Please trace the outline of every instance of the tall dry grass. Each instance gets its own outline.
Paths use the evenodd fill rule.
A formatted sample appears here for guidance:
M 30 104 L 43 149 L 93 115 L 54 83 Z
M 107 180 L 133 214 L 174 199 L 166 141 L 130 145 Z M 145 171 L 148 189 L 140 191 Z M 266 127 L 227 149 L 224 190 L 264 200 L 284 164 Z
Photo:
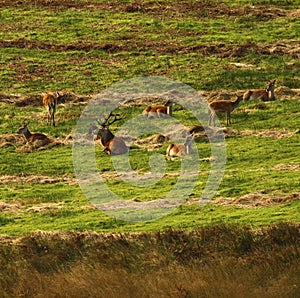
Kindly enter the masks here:
M 300 225 L 282 224 L 256 231 L 244 227 L 220 225 L 188 232 L 171 230 L 159 233 L 103 235 L 92 233 L 78 233 L 72 232 L 50 233 L 37 232 L 21 238 L 1 243 L 1 262 L 0 291 L 3 297 L 164 297 L 299 297 L 300 289 L 300 261 L 299 254 Z

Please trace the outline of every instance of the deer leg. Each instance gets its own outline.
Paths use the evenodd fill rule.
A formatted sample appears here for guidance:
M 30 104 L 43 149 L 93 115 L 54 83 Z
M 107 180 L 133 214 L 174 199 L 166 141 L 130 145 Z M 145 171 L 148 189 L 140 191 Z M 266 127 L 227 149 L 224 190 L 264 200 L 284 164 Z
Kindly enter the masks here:
M 212 114 L 212 119 L 213 125 L 215 128 L 215 120 L 216 114 L 214 111 Z
M 208 123 L 208 125 L 209 127 L 212 122 L 212 119 L 214 122 L 213 117 L 213 113 L 214 112 L 210 111 Z
M 51 111 L 49 105 L 47 109 L 48 110 L 47 121 L 48 126 L 49 124 L 49 122 L 51 126 Z
M 227 112 L 226 115 L 226 123 L 228 127 L 230 123 L 230 112 Z
M 52 110 L 51 118 L 52 122 L 52 124 L 55 128 L 55 119 L 54 121 L 55 112 L 56 111 Z
M 55 126 L 54 113 L 53 111 L 52 116 L 52 123 L 55 128 Z
M 52 123 L 55 128 L 55 118 L 54 120 L 56 110 L 56 106 L 54 104 L 52 107 Z

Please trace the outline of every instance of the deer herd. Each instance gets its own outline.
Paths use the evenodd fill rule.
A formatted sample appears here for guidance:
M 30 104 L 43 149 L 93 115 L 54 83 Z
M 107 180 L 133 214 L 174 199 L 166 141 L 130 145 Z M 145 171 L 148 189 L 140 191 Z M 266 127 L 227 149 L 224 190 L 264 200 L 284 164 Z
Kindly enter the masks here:
M 215 122 L 216 114 L 221 112 L 226 113 L 226 126 L 231 125 L 231 114 L 239 105 L 243 101 L 258 99 L 264 101 L 271 101 L 275 100 L 275 95 L 274 91 L 276 80 L 272 80 L 267 83 L 267 89 L 258 89 L 248 90 L 234 100 L 214 100 L 208 104 L 209 109 L 208 126 L 212 124 L 215 126 Z M 123 139 L 114 135 L 109 128 L 110 125 L 125 118 L 119 113 L 115 114 L 111 111 L 102 122 L 98 118 L 97 120 L 98 126 L 91 124 L 88 130 L 88 134 L 95 136 L 94 141 L 99 140 L 104 148 L 103 151 L 109 155 L 120 155 L 128 152 L 128 148 Z M 174 103 L 174 99 L 168 99 L 164 105 L 156 106 L 147 106 L 142 112 L 142 116 L 149 118 L 161 118 L 170 117 L 174 114 L 172 108 Z M 192 153 L 192 142 L 194 138 L 194 134 L 189 134 L 186 138 L 184 144 L 171 144 L 167 147 L 166 156 L 171 159 Z M 57 92 L 45 94 L 42 100 L 44 106 L 47 111 L 47 118 L 48 124 L 55 126 L 55 114 L 58 102 L 62 96 Z M 28 123 L 24 122 L 16 133 L 23 134 L 28 143 L 33 143 L 39 141 L 47 145 L 50 141 L 49 137 L 41 133 L 31 133 L 28 128 Z

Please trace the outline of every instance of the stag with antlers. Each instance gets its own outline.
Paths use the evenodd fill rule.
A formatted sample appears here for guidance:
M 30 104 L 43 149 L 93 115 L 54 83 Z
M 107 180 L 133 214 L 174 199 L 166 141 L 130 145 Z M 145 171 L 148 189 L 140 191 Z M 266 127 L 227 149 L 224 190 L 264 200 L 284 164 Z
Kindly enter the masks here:
M 123 115 L 119 114 L 113 114 L 112 112 L 107 116 L 103 122 L 101 122 L 97 118 L 97 123 L 101 126 L 99 127 L 93 124 L 92 123 L 89 129 L 89 134 L 96 134 L 95 140 L 100 140 L 102 145 L 103 145 L 104 149 L 103 151 L 107 153 L 109 155 L 119 155 L 124 154 L 128 152 L 128 148 L 125 143 L 123 139 L 121 137 L 117 137 L 110 131 L 109 126 L 115 122 L 123 119 L 124 117 Z

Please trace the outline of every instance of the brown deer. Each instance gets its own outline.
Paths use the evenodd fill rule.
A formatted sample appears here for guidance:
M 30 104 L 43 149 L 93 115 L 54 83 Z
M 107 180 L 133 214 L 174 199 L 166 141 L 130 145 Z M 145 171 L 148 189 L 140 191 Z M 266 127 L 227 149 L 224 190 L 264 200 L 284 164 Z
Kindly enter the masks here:
M 101 143 L 104 147 L 103 151 L 107 153 L 109 155 L 119 155 L 124 154 L 128 152 L 128 148 L 125 143 L 123 139 L 120 137 L 115 137 L 113 133 L 110 131 L 109 127 L 111 124 L 124 118 L 121 114 L 113 114 L 111 111 L 110 113 L 105 119 L 102 123 L 98 120 L 97 121 L 100 126 L 99 128 L 93 124 L 90 126 L 89 130 L 89 134 L 96 134 L 95 140 L 99 140 L 100 138 Z M 112 118 L 110 122 L 108 121 Z
M 267 83 L 267 87 L 264 91 L 264 89 L 255 89 L 246 91 L 243 95 L 243 100 L 245 101 L 253 99 L 259 99 L 263 101 L 272 101 L 276 99 L 275 97 L 275 93 L 274 92 L 276 80 L 272 80 Z
M 214 126 L 215 126 L 215 120 L 216 112 L 226 112 L 226 125 L 227 127 L 230 123 L 231 124 L 230 114 L 240 103 L 243 100 L 243 96 L 238 96 L 236 100 L 235 101 L 225 100 L 215 100 L 210 103 L 209 104 L 210 112 L 208 124 L 209 125 L 210 125 L 212 121 Z
M 167 157 L 171 158 L 172 159 L 175 157 L 179 157 L 179 156 L 191 154 L 192 152 L 191 144 L 193 140 L 193 135 L 188 135 L 185 140 L 184 144 L 170 144 L 167 149 L 166 152 Z
M 150 106 L 146 107 L 142 113 L 145 117 L 152 118 L 162 118 L 166 116 L 167 115 L 172 116 L 172 110 L 173 100 L 168 100 L 165 104 L 164 106 Z
M 51 143 L 51 141 L 47 135 L 40 133 L 31 133 L 28 128 L 28 123 L 26 123 L 24 122 L 21 126 L 17 132 L 17 134 L 23 134 L 27 141 L 27 142 L 31 144 L 39 142 L 41 146 L 42 145 L 45 145 Z
M 57 91 L 53 93 L 50 93 L 50 92 L 44 95 L 43 100 L 43 104 L 47 110 L 48 124 L 50 124 L 50 126 L 52 121 L 52 124 L 55 128 L 55 114 L 58 100 L 61 96 Z

